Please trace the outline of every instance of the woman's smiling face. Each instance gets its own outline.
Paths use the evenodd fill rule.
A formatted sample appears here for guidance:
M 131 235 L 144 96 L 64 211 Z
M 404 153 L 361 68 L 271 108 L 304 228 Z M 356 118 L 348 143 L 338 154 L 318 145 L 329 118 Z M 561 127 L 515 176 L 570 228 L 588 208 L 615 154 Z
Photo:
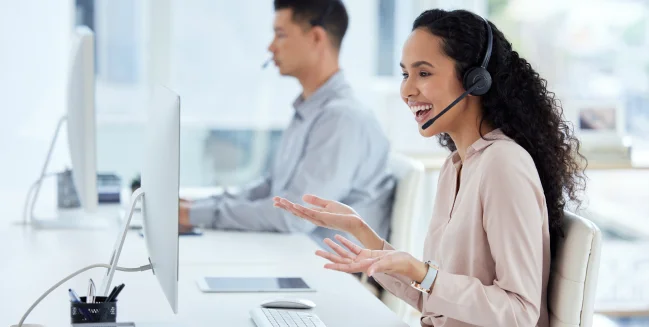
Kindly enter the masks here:
M 446 113 L 425 130 L 421 128 L 425 123 L 443 110 L 465 91 L 457 75 L 455 62 L 443 52 L 443 39 L 422 28 L 418 28 L 412 31 L 403 47 L 401 65 L 403 76 L 400 92 L 402 98 L 413 113 L 417 122 L 420 134 L 425 137 L 430 137 L 451 130 L 466 107 L 466 99 L 460 102 L 451 110 Z

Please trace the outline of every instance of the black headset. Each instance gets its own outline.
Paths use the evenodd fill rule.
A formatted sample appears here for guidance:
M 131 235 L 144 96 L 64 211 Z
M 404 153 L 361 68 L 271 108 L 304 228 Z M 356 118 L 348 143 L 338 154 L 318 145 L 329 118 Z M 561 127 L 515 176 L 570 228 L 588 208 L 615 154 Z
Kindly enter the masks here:
M 486 94 L 490 88 L 492 81 L 490 74 L 487 69 L 492 50 L 493 37 L 491 27 L 487 20 L 481 17 L 484 21 L 487 29 L 487 34 L 488 40 L 486 52 L 483 60 L 481 66 L 469 68 L 464 75 L 463 80 L 463 87 L 468 90 L 477 84 L 478 86 L 469 94 L 478 96 Z
M 486 52 L 483 60 L 481 66 L 470 67 L 464 74 L 462 82 L 465 92 L 437 115 L 422 125 L 422 129 L 426 129 L 430 126 L 439 118 L 468 95 L 480 96 L 486 94 L 490 89 L 492 82 L 491 76 L 487 69 L 492 50 L 493 36 L 490 24 L 484 17 L 479 16 L 485 23 L 487 30 L 487 34 L 488 40 Z

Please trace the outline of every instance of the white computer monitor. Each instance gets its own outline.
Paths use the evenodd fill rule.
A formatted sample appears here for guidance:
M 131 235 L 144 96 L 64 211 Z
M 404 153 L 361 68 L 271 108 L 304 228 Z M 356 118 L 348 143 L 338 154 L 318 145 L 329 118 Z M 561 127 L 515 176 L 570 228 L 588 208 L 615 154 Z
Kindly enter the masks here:
M 70 228 L 103 226 L 103 224 L 87 224 L 91 219 L 89 215 L 95 213 L 98 208 L 96 149 L 95 92 L 95 71 L 94 34 L 87 26 L 77 26 L 72 34 L 72 45 L 70 50 L 67 89 L 66 113 L 59 121 L 50 145 L 40 176 L 33 184 L 27 196 L 23 222 L 41 228 Z M 68 197 L 72 198 L 70 190 L 76 194 L 81 208 L 59 208 L 57 216 L 43 219 L 35 217 L 34 210 L 43 182 L 49 174 L 48 165 L 54 149 L 58 135 L 64 122 L 67 128 L 72 183 L 67 183 L 66 174 L 60 174 L 63 180 L 58 187 L 59 197 Z
M 138 201 L 142 200 L 143 232 L 150 262 L 155 275 L 174 313 L 178 311 L 178 229 L 180 145 L 180 97 L 172 91 L 162 86 L 155 86 L 145 128 L 146 132 L 141 187 L 133 193 L 127 215 L 124 220 L 113 251 L 110 262 L 111 267 L 108 271 L 102 283 L 100 291 L 105 296 L 109 294 L 114 273 L 128 229 L 129 224 Z
M 177 313 L 178 279 L 178 239 L 179 235 L 178 224 L 179 201 L 180 131 L 180 98 L 172 91 L 163 87 L 157 87 L 154 91 L 153 103 L 149 110 L 148 124 L 146 134 L 146 152 L 141 181 L 145 194 L 142 207 L 144 236 L 149 255 L 149 258 L 161 287 L 171 306 L 173 311 Z
M 96 212 L 98 205 L 96 147 L 95 88 L 94 39 L 93 33 L 88 27 L 80 26 L 75 29 L 68 93 L 67 120 L 68 140 L 74 186 L 84 212 Z

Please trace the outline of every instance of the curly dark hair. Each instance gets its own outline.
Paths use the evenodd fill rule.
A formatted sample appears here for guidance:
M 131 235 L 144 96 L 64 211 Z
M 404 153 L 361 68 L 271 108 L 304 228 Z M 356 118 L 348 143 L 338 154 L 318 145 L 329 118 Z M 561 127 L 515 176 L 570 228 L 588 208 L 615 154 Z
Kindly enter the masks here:
M 485 122 L 498 129 L 525 149 L 532 157 L 540 177 L 548 209 L 552 256 L 554 256 L 557 237 L 563 237 L 562 222 L 567 201 L 580 205 L 579 193 L 585 190 L 586 180 L 584 172 L 587 161 L 579 151 L 580 143 L 573 133 L 572 124 L 564 119 L 562 107 L 554 94 L 547 89 L 547 83 L 518 52 L 514 51 L 511 44 L 494 24 L 490 23 L 493 34 L 493 46 L 491 56 L 487 69 L 493 78 L 490 90 L 481 99 L 483 114 L 481 125 Z M 460 81 L 469 67 L 481 65 L 487 46 L 487 29 L 484 19 L 466 10 L 447 11 L 436 9 L 423 12 L 413 23 L 413 30 L 423 28 L 442 39 L 444 53 L 455 61 L 457 76 Z M 452 151 L 457 149 L 449 134 L 443 133 L 438 136 L 441 145 Z

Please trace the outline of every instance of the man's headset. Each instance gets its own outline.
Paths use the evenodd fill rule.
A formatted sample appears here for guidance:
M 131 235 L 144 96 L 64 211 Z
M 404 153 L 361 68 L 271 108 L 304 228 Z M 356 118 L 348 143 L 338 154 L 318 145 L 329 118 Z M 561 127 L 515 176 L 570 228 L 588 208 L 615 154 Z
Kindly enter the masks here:
M 493 37 L 491 27 L 488 21 L 482 17 L 486 25 L 488 38 L 487 49 L 481 66 L 471 67 L 464 74 L 462 82 L 463 86 L 466 91 L 459 97 L 455 100 L 447 107 L 434 117 L 429 120 L 422 126 L 422 130 L 424 130 L 431 126 L 434 122 L 463 99 L 470 94 L 472 95 L 479 96 L 486 94 L 489 90 L 492 83 L 492 79 L 487 69 L 492 50 Z
M 330 15 L 333 10 L 334 5 L 333 3 L 338 0 L 329 0 L 331 1 L 327 1 L 327 6 L 322 15 L 311 20 L 310 23 L 313 27 L 317 26 L 321 26 L 322 28 L 326 29 L 325 25 L 325 20 L 328 15 Z M 272 61 L 272 57 L 271 57 L 262 65 L 262 69 L 265 69 L 270 62 Z

